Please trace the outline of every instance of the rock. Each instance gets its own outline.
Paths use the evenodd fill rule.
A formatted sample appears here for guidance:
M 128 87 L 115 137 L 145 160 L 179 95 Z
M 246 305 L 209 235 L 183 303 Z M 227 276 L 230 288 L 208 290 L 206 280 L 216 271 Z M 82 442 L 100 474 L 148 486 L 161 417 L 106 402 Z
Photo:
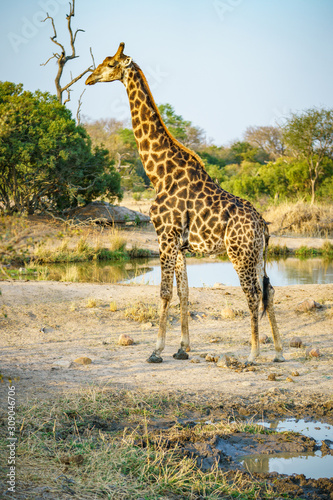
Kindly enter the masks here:
M 299 337 L 294 337 L 290 340 L 289 345 L 290 347 L 301 348 L 303 344 L 301 338 Z
M 205 358 L 206 361 L 209 362 L 217 362 L 219 358 L 220 357 L 214 354 L 207 354 Z
M 268 378 L 268 380 L 272 381 L 276 381 L 276 373 L 270 373 L 267 378 Z
M 84 365 L 88 365 L 92 363 L 92 360 L 90 358 L 83 356 L 82 357 L 76 358 L 74 361 L 74 363 Z
M 311 357 L 320 357 L 320 353 L 319 349 L 316 349 L 314 348 L 310 350 L 309 355 Z
M 71 366 L 71 362 L 67 360 L 63 359 L 60 359 L 53 362 L 53 369 L 65 368 L 69 368 Z
M 294 381 L 291 377 L 287 376 L 289 377 L 286 377 L 286 381 L 289 382 L 294 382 Z
M 235 311 L 231 308 L 227 307 L 228 308 L 224 308 L 221 312 L 221 316 L 225 319 L 234 319 L 236 315 Z
M 263 334 L 259 336 L 259 343 L 264 344 L 266 344 L 270 342 L 270 341 L 269 337 L 265 334 Z
M 134 340 L 129 335 L 125 334 L 121 334 L 118 340 L 118 344 L 122 346 L 127 346 L 132 345 L 134 344 Z
M 206 358 L 206 357 L 208 353 L 206 352 L 202 353 L 201 353 L 198 355 L 202 358 Z
M 231 363 L 230 357 L 226 355 L 223 355 L 219 357 L 216 363 L 216 366 L 221 367 L 230 367 Z
M 299 372 L 295 370 L 296 371 L 294 371 L 290 374 L 295 377 L 298 377 L 299 376 Z
M 224 287 L 223 283 L 216 282 L 213 286 L 212 288 L 215 289 L 220 289 Z
M 126 224 L 130 223 L 134 224 L 141 223 L 150 223 L 150 217 L 139 212 L 123 207 L 112 205 L 106 202 L 98 201 L 94 201 L 82 207 L 75 208 L 69 212 L 70 217 L 82 221 L 106 224 Z
M 191 358 L 190 362 L 193 363 L 201 363 L 201 358 L 198 356 Z
M 312 299 L 308 299 L 303 301 L 297 305 L 296 310 L 298 312 L 307 312 L 315 310 L 322 307 L 321 305 Z

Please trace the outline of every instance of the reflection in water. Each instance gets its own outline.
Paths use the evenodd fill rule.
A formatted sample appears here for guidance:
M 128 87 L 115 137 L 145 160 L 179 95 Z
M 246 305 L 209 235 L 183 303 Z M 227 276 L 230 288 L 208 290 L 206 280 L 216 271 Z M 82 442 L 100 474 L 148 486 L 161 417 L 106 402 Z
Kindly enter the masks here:
M 125 279 L 130 280 L 143 273 L 149 272 L 152 268 L 147 265 L 147 260 L 143 259 L 139 259 L 129 262 L 123 262 L 117 263 L 105 261 L 101 262 L 94 261 L 90 262 L 79 263 L 57 264 L 38 267 L 38 279 L 71 282 L 84 282 L 107 283 L 115 283 L 120 282 Z
M 287 453 L 281 453 L 274 455 L 253 455 L 241 458 L 240 460 L 243 464 L 245 468 L 252 472 L 277 472 L 280 474 L 304 474 L 306 478 L 318 479 L 321 478 L 329 478 L 332 476 L 333 466 L 333 456 L 329 455 L 323 456 L 320 451 L 307 453 L 306 454 L 294 456 Z
M 303 284 L 325 284 L 333 282 L 333 262 L 318 258 L 305 260 L 301 260 L 296 258 L 288 258 L 288 259 L 269 262 L 267 266 L 267 272 L 270 278 L 272 285 L 279 286 Z M 209 262 L 196 259 L 188 259 L 187 264 L 189 286 L 195 287 L 212 286 L 217 282 L 221 282 L 225 285 L 234 286 L 239 286 L 239 279 L 232 265 L 229 261 L 219 262 Z M 123 283 L 135 283 L 156 285 L 160 284 L 161 278 L 161 272 L 159 264 L 155 264 L 150 271 L 131 279 L 124 280 Z
M 333 455 L 322 455 L 321 451 L 317 451 L 304 454 L 295 455 L 288 453 L 281 453 L 269 455 L 249 455 L 238 458 L 250 472 L 277 472 L 280 474 L 303 474 L 308 478 L 318 479 L 321 478 L 331 478 L 333 469 Z M 329 440 L 333 443 L 333 426 L 319 422 L 307 422 L 303 420 L 287 419 L 282 421 L 264 422 L 258 422 L 258 424 L 276 431 L 281 432 L 289 431 L 296 432 L 316 440 L 319 446 L 323 440 Z
M 107 261 L 99 262 L 94 261 L 83 263 L 39 266 L 37 279 L 80 282 L 129 283 L 159 285 L 161 280 L 161 273 L 159 259 L 139 259 L 126 262 L 116 263 Z M 295 258 L 288 258 L 283 260 L 270 261 L 267 265 L 267 271 L 273 286 L 279 286 L 303 284 L 325 284 L 333 282 L 333 262 L 318 258 L 303 260 Z M 208 259 L 201 259 L 189 258 L 187 262 L 189 285 L 193 287 L 212 286 L 217 282 L 230 286 L 239 286 L 239 279 L 230 261 L 212 261 Z

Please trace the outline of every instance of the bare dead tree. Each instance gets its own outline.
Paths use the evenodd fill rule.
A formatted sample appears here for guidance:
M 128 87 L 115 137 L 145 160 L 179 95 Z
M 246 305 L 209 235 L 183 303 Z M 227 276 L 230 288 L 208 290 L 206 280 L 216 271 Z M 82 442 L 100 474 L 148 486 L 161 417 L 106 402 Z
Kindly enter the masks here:
M 76 116 L 76 120 L 78 125 L 82 124 L 81 123 L 81 111 L 82 101 L 82 97 L 86 89 L 84 89 L 80 96 L 79 101 L 78 99 L 78 104 Z
M 41 64 L 41 66 L 47 65 L 49 61 L 55 58 L 57 61 L 58 69 L 55 81 L 57 96 L 60 103 L 62 104 L 63 94 L 66 90 L 67 94 L 67 98 L 64 102 L 64 104 L 70 101 L 70 96 L 71 86 L 83 77 L 87 73 L 95 68 L 95 64 L 91 48 L 90 49 L 93 64 L 76 77 L 71 79 L 69 83 L 63 86 L 62 87 L 61 80 L 65 64 L 69 61 L 78 57 L 79 57 L 76 53 L 75 45 L 77 34 L 85 31 L 82 29 L 77 29 L 74 33 L 71 25 L 72 19 L 75 14 L 75 0 L 69 1 L 70 9 L 70 13 L 66 15 L 68 31 L 69 33 L 71 50 L 71 54 L 67 55 L 65 47 L 57 39 L 57 33 L 53 17 L 51 17 L 47 12 L 47 17 L 42 21 L 44 22 L 49 19 L 51 22 L 54 34 L 50 38 L 52 42 L 60 48 L 59 52 L 55 52 L 46 62 Z

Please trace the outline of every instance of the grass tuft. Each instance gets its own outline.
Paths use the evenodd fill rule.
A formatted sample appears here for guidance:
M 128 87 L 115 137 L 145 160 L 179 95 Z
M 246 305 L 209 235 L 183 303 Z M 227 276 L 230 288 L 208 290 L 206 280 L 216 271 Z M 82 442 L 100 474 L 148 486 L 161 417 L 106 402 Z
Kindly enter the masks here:
M 158 309 L 155 305 L 150 304 L 146 304 L 142 302 L 139 302 L 135 304 L 126 308 L 124 313 L 125 317 L 131 319 L 135 321 L 142 322 L 155 321 L 159 318 Z

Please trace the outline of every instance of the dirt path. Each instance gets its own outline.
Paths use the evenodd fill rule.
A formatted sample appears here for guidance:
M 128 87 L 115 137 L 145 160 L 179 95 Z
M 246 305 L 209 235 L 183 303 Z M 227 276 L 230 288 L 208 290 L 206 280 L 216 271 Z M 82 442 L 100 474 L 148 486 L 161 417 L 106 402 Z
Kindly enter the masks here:
M 249 354 L 249 316 L 244 296 L 240 287 L 190 288 L 190 326 L 192 349 L 189 360 L 177 361 L 171 356 L 178 349 L 180 330 L 178 299 L 174 292 L 163 364 L 151 365 L 145 361 L 154 348 L 157 331 L 156 313 L 159 293 L 158 287 L 138 285 L 109 285 L 49 282 L 2 282 L 0 286 L 1 372 L 5 380 L 16 379 L 17 395 L 20 401 L 36 396 L 47 397 L 69 391 L 74 391 L 91 384 L 147 391 L 185 391 L 189 393 L 206 393 L 226 398 L 252 396 L 256 398 L 276 392 L 288 399 L 310 400 L 316 395 L 328 401 L 332 396 L 333 366 L 333 285 L 313 285 L 282 287 L 276 287 L 276 309 L 278 322 L 284 342 L 286 363 L 276 364 L 271 362 L 275 352 L 272 343 L 262 345 L 260 357 L 254 371 L 221 368 L 199 356 L 206 353 L 236 355 L 242 363 Z M 152 317 L 140 323 L 125 316 L 126 311 L 140 301 L 145 304 Z M 297 304 L 306 299 L 313 299 L 323 306 L 311 312 L 296 313 Z M 135 345 L 124 347 L 117 345 L 121 333 L 129 334 L 135 340 Z M 222 319 L 221 310 L 228 307 L 238 312 L 233 319 Z M 77 365 L 72 361 L 81 356 L 88 356 L 93 362 L 87 366 Z M 289 342 L 296 335 L 304 341 L 301 348 L 290 347 Z M 319 349 L 320 357 L 310 358 L 305 355 L 308 347 Z M 271 337 L 267 318 L 261 321 L 261 332 Z M 5 405 L 7 384 L 0 384 L 0 400 Z M 268 380 L 268 374 L 276 373 L 276 381 Z M 117 304 L 115 313 L 110 310 L 110 302 Z

